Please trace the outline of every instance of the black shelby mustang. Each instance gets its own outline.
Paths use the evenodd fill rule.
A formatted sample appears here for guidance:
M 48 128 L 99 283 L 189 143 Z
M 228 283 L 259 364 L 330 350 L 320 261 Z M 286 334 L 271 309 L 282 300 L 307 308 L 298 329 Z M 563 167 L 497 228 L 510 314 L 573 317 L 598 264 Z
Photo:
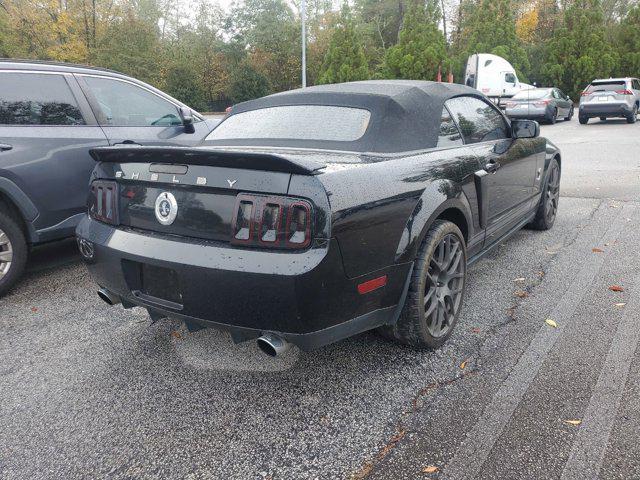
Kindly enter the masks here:
M 291 342 L 306 351 L 379 326 L 384 334 L 414 346 L 437 348 L 449 338 L 460 314 L 468 265 L 526 224 L 542 230 L 553 226 L 558 206 L 561 159 L 558 149 L 539 135 L 538 123 L 527 120 L 510 121 L 478 91 L 461 85 L 414 81 L 372 81 L 314 87 L 275 95 L 237 105 L 199 148 L 157 147 L 102 147 L 91 151 L 98 163 L 92 175 L 90 210 L 76 231 L 83 254 L 105 300 L 126 306 L 144 305 L 153 318 L 172 317 L 183 319 L 191 329 L 204 326 L 228 330 L 237 342 L 256 338 L 264 352 L 274 355 Z

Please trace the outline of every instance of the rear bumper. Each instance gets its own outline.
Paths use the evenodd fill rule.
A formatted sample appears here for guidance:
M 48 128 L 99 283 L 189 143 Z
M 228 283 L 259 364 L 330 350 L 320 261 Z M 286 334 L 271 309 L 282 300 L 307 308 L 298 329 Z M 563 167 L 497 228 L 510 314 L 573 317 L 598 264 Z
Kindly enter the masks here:
M 77 236 L 92 243 L 94 258 L 86 259 L 89 271 L 97 283 L 122 299 L 124 307 L 137 305 L 147 308 L 151 314 L 178 318 L 201 325 L 230 331 L 236 341 L 252 339 L 265 332 L 274 332 L 303 349 L 312 349 L 381 325 L 394 322 L 402 304 L 412 263 L 396 265 L 353 279 L 346 277 L 337 241 L 333 240 L 318 241 L 306 252 L 277 252 L 234 248 L 211 242 L 193 241 L 112 227 L 85 217 L 77 228 Z M 176 275 L 180 300 L 171 302 L 146 294 L 142 278 L 142 264 L 173 270 Z M 357 284 L 383 275 L 388 275 L 387 286 L 364 295 L 358 293 Z
M 628 105 L 626 102 L 612 102 L 610 103 L 594 103 L 596 104 L 589 103 L 580 105 L 579 110 L 579 115 L 585 117 L 585 116 L 592 117 L 626 117 L 631 115 L 633 107 Z
M 552 115 L 552 111 L 546 107 L 542 108 L 531 107 L 527 109 L 524 109 L 511 107 L 506 109 L 505 113 L 509 118 L 530 119 L 535 119 L 550 118 Z

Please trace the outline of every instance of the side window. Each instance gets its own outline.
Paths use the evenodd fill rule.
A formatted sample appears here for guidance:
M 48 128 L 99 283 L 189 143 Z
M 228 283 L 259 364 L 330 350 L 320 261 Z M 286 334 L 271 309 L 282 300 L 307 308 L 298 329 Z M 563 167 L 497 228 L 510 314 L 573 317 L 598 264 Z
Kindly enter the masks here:
M 114 126 L 161 126 L 182 125 L 176 106 L 170 102 L 151 92 L 130 83 L 103 77 L 95 77 L 85 76 L 84 79 L 99 105 L 104 115 L 106 124 Z
M 446 102 L 447 107 L 455 119 L 464 139 L 467 144 L 487 141 L 508 138 L 508 127 L 502 115 L 497 111 L 495 107 L 480 99 L 468 96 L 464 96 L 451 99 Z
M 75 98 L 66 81 L 62 75 L 50 74 L 22 73 L 0 73 L 0 124 L 5 125 L 84 125 L 85 123 Z
M 514 86 L 516 82 L 516 78 L 514 74 L 512 73 L 505 73 L 505 82 L 507 83 L 514 84 Z
M 451 115 L 447 109 L 443 106 L 439 135 L 437 145 L 439 147 L 449 147 L 463 144 L 460 133 Z
M 634 89 L 639 90 L 640 90 L 640 80 L 637 80 L 637 79 L 633 81 L 634 87 Z

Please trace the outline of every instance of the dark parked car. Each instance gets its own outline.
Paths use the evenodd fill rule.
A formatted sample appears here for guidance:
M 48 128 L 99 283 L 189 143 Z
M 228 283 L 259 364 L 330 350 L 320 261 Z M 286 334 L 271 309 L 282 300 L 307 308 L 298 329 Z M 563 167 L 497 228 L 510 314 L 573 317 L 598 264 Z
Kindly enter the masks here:
M 107 303 L 146 307 L 152 318 L 173 317 L 184 320 L 189 328 L 212 327 L 228 330 L 235 341 L 256 339 L 263 350 L 273 356 L 292 342 L 303 349 L 318 347 L 376 327 L 400 341 L 419 347 L 438 347 L 451 335 L 462 306 L 467 266 L 526 224 L 542 230 L 553 226 L 558 205 L 561 158 L 558 149 L 539 135 L 538 123 L 526 119 L 509 122 L 491 102 L 474 89 L 460 85 L 415 81 L 371 81 L 312 87 L 235 105 L 230 115 L 208 135 L 205 146 L 197 148 L 104 147 L 91 150 L 98 163 L 92 175 L 90 211 L 76 229 L 89 270 L 100 287 L 99 294 Z
M 90 175 L 95 163 L 88 153 L 93 146 L 133 143 L 148 145 L 197 145 L 215 126 L 181 103 L 149 85 L 115 72 L 71 65 L 10 61 L 0 61 L 0 296 L 20 277 L 27 258 L 28 246 L 72 236 L 78 223 L 86 211 L 87 189 Z
M 640 109 L 640 80 L 635 78 L 611 78 L 592 81 L 581 94 L 579 109 L 579 124 L 587 124 L 589 119 L 596 117 L 603 121 L 609 118 L 625 118 L 628 123 L 635 123 Z
M 560 90 L 556 88 L 534 88 L 520 91 L 507 101 L 505 111 L 506 115 L 512 119 L 519 118 L 543 120 L 554 125 L 559 118 L 569 121 L 573 117 L 574 109 L 573 103 L 569 97 Z

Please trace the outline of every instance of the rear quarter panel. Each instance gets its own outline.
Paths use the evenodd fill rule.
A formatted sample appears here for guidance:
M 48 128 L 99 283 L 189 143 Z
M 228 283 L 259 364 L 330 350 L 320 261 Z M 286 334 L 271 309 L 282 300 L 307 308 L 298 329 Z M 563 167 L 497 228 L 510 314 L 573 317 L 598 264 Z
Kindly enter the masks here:
M 438 214 L 448 208 L 456 208 L 465 215 L 471 238 L 478 229 L 478 204 L 473 175 L 479 168 L 478 159 L 467 146 L 443 150 L 427 152 L 416 155 L 352 165 L 331 164 L 319 178 L 327 192 L 331 209 L 332 236 L 338 240 L 342 254 L 346 273 L 351 278 L 395 264 L 412 261 L 428 226 Z

